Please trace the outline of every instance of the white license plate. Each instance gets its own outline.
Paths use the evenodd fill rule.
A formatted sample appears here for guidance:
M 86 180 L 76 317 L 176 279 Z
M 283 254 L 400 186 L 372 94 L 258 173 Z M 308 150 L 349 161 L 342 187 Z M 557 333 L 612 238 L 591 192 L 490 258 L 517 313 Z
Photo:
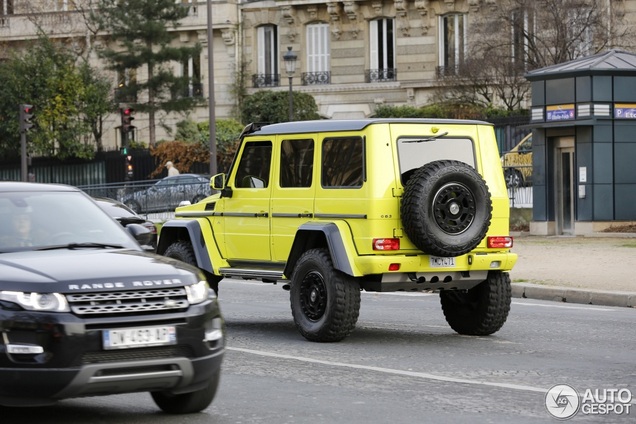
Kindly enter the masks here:
M 454 267 L 456 266 L 455 259 L 454 257 L 439 257 L 431 256 L 430 259 L 430 267 L 435 268 L 450 267 Z
M 139 347 L 169 345 L 176 344 L 176 330 L 174 326 L 162 326 L 158 327 L 147 327 L 129 328 L 105 330 L 102 333 L 103 337 L 103 346 L 105 350 L 134 348 Z

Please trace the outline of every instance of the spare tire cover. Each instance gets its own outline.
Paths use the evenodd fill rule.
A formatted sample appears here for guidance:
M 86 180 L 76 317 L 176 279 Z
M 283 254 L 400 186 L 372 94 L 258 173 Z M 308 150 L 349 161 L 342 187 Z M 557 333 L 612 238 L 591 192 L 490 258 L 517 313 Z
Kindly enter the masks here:
M 406 184 L 401 204 L 401 218 L 407 237 L 423 252 L 433 255 L 447 257 L 458 256 L 469 252 L 475 248 L 486 235 L 492 218 L 492 206 L 491 197 L 485 181 L 475 169 L 462 162 L 451 160 L 440 160 L 425 165 L 415 171 Z

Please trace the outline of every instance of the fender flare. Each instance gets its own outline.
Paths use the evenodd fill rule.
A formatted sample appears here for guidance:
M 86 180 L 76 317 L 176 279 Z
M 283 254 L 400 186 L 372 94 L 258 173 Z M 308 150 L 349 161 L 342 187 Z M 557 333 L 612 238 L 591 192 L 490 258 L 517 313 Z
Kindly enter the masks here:
M 343 232 L 348 235 L 349 231 L 345 231 L 339 227 L 347 225 L 333 222 L 327 223 L 309 222 L 301 225 L 298 229 L 287 260 L 284 271 L 285 276 L 290 279 L 296 264 L 301 255 L 307 250 L 316 247 L 328 247 L 334 267 L 334 268 L 348 275 L 354 276 L 360 273 L 356 271 L 355 264 L 350 260 L 351 256 L 356 252 L 350 237 L 346 241 L 343 237 Z
M 201 227 L 199 222 L 195 220 L 170 220 L 163 225 L 160 231 L 159 238 L 157 246 L 156 253 L 162 255 L 170 245 L 179 240 L 189 240 L 192 246 L 197 263 L 197 267 L 214 274 L 212 263 L 202 232 Z

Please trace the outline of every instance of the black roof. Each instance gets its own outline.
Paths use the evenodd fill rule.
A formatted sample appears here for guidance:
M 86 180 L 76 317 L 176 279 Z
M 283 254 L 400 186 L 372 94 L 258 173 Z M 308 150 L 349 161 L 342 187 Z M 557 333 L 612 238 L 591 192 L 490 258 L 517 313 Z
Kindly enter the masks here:
M 526 73 L 526 77 L 529 81 L 567 77 L 575 75 L 636 75 L 636 54 L 631 53 L 619 50 L 610 50 L 605 52 L 542 68 Z
M 343 131 L 354 131 L 361 130 L 370 125 L 377 124 L 389 124 L 393 123 L 398 124 L 444 124 L 485 125 L 493 125 L 484 121 L 470 120 L 436 119 L 398 118 L 377 118 L 373 119 L 345 120 L 324 120 L 298 121 L 255 126 L 252 131 L 246 129 L 248 134 L 264 135 L 279 134 L 306 133 Z

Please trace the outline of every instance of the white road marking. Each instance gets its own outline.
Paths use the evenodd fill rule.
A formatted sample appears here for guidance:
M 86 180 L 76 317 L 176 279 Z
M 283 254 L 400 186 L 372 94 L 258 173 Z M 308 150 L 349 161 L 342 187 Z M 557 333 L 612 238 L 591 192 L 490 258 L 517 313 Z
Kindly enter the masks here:
M 533 306 L 553 308 L 573 309 L 591 311 L 600 311 L 602 312 L 613 311 L 613 309 L 597 307 L 593 306 L 595 305 L 577 306 L 563 305 L 559 303 L 551 304 L 544 304 L 524 302 L 514 301 L 512 303 L 516 305 L 527 306 Z
M 493 387 L 542 393 L 546 393 L 549 389 L 523 385 L 491 382 L 443 376 L 426 373 L 370 366 L 329 361 L 311 358 L 295 356 L 263 351 L 233 347 L 226 347 L 229 350 L 267 357 L 292 360 L 309 363 L 319 364 L 328 366 L 370 371 L 378 372 L 387 374 L 398 375 L 429 380 Z

